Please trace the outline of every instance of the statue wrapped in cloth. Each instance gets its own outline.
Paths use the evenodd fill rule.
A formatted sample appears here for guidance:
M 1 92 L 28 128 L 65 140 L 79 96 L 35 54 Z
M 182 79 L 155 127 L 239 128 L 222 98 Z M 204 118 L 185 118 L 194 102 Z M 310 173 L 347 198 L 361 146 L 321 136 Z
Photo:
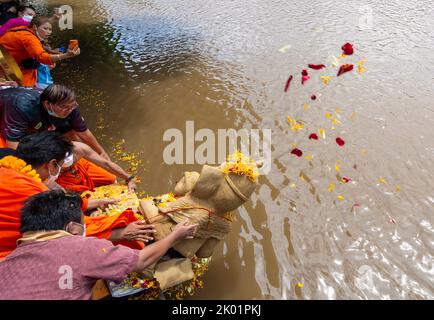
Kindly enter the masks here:
M 233 218 L 230 213 L 247 202 L 257 186 L 261 162 L 256 162 L 239 152 L 235 153 L 219 166 L 203 166 L 201 172 L 185 172 L 183 176 L 175 186 L 174 192 L 155 197 L 148 197 L 142 200 L 134 199 L 125 199 L 120 201 L 118 205 L 110 208 L 113 212 L 134 208 L 138 217 L 145 219 L 147 223 L 155 225 L 155 242 L 169 234 L 175 225 L 188 218 L 190 223 L 197 224 L 197 230 L 193 239 L 184 240 L 179 242 L 173 247 L 171 252 L 141 274 L 132 274 L 121 284 L 108 283 L 113 296 L 121 296 L 133 293 L 131 299 L 150 299 L 160 297 L 162 292 L 167 299 L 181 299 L 188 294 L 193 294 L 196 288 L 202 287 L 201 277 L 207 268 L 215 247 L 231 230 Z M 89 192 L 91 198 L 96 194 Z M 100 212 L 107 215 L 111 212 Z M 129 194 L 124 192 L 124 197 Z

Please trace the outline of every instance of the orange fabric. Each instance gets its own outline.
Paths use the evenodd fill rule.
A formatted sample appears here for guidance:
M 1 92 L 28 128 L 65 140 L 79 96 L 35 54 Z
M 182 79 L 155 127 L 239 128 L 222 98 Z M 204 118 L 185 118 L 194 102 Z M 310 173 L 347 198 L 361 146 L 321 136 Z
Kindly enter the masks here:
M 24 60 L 33 58 L 43 64 L 50 65 L 54 64 L 49 53 L 45 51 L 40 40 L 35 34 L 31 28 L 25 27 L 16 27 L 11 29 L 0 38 L 0 43 L 9 53 L 15 60 L 19 66 L 23 74 L 23 86 L 33 87 L 37 81 L 37 69 L 23 69 L 20 63 Z M 12 32 L 18 29 L 25 29 L 28 31 L 20 31 Z
M 21 236 L 19 231 L 20 227 L 20 211 L 24 204 L 24 203 L 29 197 L 41 192 L 48 190 L 48 188 L 42 183 L 38 182 L 32 177 L 19 173 L 14 170 L 0 167 L 0 260 L 6 256 L 16 248 L 16 242 Z
M 94 217 L 85 216 L 86 236 L 92 236 L 100 238 L 109 239 L 111 235 L 111 230 L 119 228 L 124 228 L 130 223 L 138 220 L 132 210 L 127 210 L 123 212 L 109 217 L 104 216 Z M 121 244 L 130 247 L 134 249 L 141 249 L 145 246 L 142 242 L 134 241 L 121 241 L 114 244 Z
M 66 189 L 78 192 L 92 190 L 96 187 L 111 184 L 115 182 L 116 176 L 110 173 L 104 169 L 84 159 L 80 159 L 70 170 L 62 172 L 56 181 L 60 185 Z
M 0 134 L 0 148 L 6 148 L 7 146 L 6 142 L 2 137 Z

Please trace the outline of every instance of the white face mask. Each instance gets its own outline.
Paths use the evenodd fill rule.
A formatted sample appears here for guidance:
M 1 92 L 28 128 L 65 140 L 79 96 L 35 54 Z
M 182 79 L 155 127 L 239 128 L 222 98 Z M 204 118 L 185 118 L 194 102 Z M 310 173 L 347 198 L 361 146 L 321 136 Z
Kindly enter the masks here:
M 23 15 L 22 19 L 25 20 L 25 21 L 30 23 L 32 21 L 33 17 L 34 16 L 28 15 Z
M 56 161 L 56 165 L 59 169 L 58 171 L 55 175 L 51 175 L 50 171 L 49 170 L 48 168 L 49 175 L 49 179 L 48 177 L 46 184 L 49 185 L 54 182 L 56 181 L 60 174 L 62 168 L 57 164 L 57 163 Z

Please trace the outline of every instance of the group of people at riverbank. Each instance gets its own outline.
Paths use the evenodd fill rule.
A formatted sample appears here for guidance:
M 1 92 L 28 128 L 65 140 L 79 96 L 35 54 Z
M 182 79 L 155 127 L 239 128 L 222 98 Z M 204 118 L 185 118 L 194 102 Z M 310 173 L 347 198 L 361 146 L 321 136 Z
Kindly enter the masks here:
M 76 95 L 72 88 L 53 82 L 49 70 L 55 67 L 56 62 L 78 56 L 80 52 L 79 46 L 63 49 L 51 49 L 48 40 L 52 32 L 52 23 L 62 16 L 58 11 L 51 17 L 40 16 L 32 6 L 14 1 L 2 1 L 0 8 L 0 47 L 13 57 L 22 72 L 23 78 L 21 83 L 3 82 L 0 88 L 0 299 L 90 299 L 92 287 L 98 279 L 119 281 L 130 272 L 143 270 L 147 266 L 155 262 L 178 240 L 193 237 L 196 225 L 188 225 L 188 221 L 177 225 L 170 236 L 146 246 L 153 239 L 154 227 L 137 218 L 130 209 L 113 216 L 92 216 L 93 210 L 116 203 L 117 199 L 90 200 L 79 195 L 84 191 L 92 190 L 96 187 L 123 181 L 131 193 L 136 191 L 136 177 L 129 174 L 112 160 L 88 127 L 79 110 Z M 68 274 L 69 269 L 71 278 L 61 287 L 59 278 Z

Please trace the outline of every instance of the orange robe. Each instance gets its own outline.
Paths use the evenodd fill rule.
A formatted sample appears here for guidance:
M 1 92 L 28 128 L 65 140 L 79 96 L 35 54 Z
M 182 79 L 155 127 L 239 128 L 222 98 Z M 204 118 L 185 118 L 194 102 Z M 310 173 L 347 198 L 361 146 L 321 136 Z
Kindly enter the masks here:
M 19 229 L 20 229 L 20 211 L 24 204 L 24 203 L 29 197 L 49 189 L 44 184 L 37 181 L 31 177 L 7 168 L 0 167 L 0 260 L 6 256 L 16 248 L 16 242 L 21 236 Z
M 56 181 L 60 185 L 66 189 L 73 191 L 80 192 L 91 190 L 94 190 L 94 188 L 100 186 L 113 184 L 116 180 L 116 176 L 110 173 L 104 169 L 84 159 L 80 159 L 70 170 L 62 172 Z
M 0 134 L 0 148 L 6 148 L 7 146 L 6 142 Z
M 37 181 L 33 178 L 8 168 L 0 167 L 0 261 L 16 248 L 16 241 L 21 237 L 20 228 L 20 211 L 27 199 L 32 196 L 41 192 L 49 190 L 44 184 Z M 134 214 L 130 209 L 120 214 L 109 217 L 85 217 L 86 231 L 86 236 L 93 236 L 106 239 L 110 238 L 112 229 L 125 227 L 130 223 L 137 220 Z M 143 242 L 133 242 L 123 241 L 116 243 L 128 246 L 133 248 L 140 249 L 144 247 Z M 83 199 L 83 210 L 87 207 L 88 199 Z
M 23 86 L 33 87 L 37 81 L 37 69 L 24 69 L 21 63 L 24 60 L 35 58 L 40 63 L 48 65 L 52 65 L 53 63 L 51 56 L 43 47 L 41 42 L 30 27 L 15 27 L 6 32 L 0 39 L 0 43 L 16 61 L 22 72 L 23 76 Z

